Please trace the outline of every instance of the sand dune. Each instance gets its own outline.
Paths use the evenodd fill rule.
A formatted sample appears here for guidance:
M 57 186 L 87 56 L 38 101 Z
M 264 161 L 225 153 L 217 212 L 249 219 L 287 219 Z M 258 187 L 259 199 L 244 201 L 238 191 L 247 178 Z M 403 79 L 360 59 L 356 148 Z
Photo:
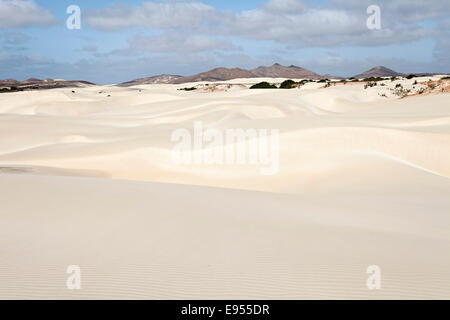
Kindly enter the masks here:
M 364 89 L 362 84 L 323 88 L 317 83 L 309 83 L 300 89 L 284 90 L 250 90 L 243 85 L 229 91 L 178 91 L 188 85 L 145 85 L 127 88 L 110 86 L 11 93 L 0 95 L 0 190 L 2 206 L 0 229 L 0 298 L 205 298 L 209 299 L 230 298 L 450 298 L 450 109 L 448 93 L 402 98 L 380 95 L 394 85 Z M 204 127 L 224 131 L 230 128 L 279 130 L 279 172 L 274 175 L 260 175 L 260 166 L 251 164 L 195 165 L 178 165 L 173 162 L 171 134 L 182 127 L 192 131 L 195 121 L 201 121 Z M 83 289 L 71 292 L 65 288 L 66 267 L 73 264 L 82 266 Z M 383 271 L 382 290 L 367 290 L 366 267 L 379 264 Z M 250 85 L 255 79 L 236 79 L 226 83 Z M 284 79 L 266 79 L 273 82 Z

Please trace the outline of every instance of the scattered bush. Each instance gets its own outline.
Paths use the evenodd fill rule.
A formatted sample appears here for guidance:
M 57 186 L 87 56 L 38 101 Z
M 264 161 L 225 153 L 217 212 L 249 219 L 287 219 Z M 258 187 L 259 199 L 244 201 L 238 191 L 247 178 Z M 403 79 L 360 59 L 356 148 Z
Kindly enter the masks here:
M 364 87 L 364 89 L 368 89 L 366 88 L 371 87 L 377 86 L 377 82 L 368 82 Z
M 186 88 L 188 87 L 179 89 L 177 90 L 186 91 L 193 91 L 198 89 L 195 87 Z
M 406 96 L 410 93 L 411 90 L 408 89 L 404 89 L 402 85 L 401 84 L 397 84 L 395 88 L 396 89 L 391 89 L 394 95 L 398 96 L 402 98 Z
M 279 88 L 282 89 L 290 89 L 295 88 L 297 83 L 295 81 L 291 80 L 284 80 L 286 81 L 282 82 Z
M 368 82 L 372 82 L 383 81 L 384 79 L 380 77 L 368 77 L 370 78 L 366 78 L 362 81 Z
M 450 76 L 445 76 L 440 79 L 442 80 L 450 80 Z
M 407 79 L 411 79 L 417 77 L 417 76 L 413 74 L 410 74 L 405 77 Z
M 277 89 L 277 87 L 276 86 L 271 84 L 267 82 L 261 82 L 259 83 L 254 85 L 249 88 L 252 89 Z
M 23 89 L 22 88 L 18 88 L 14 86 L 13 86 L 9 88 L 2 88 L 0 89 L 0 93 L 17 92 L 23 91 Z
M 317 82 L 319 83 L 323 83 L 328 82 L 331 80 L 327 79 L 322 79 Z

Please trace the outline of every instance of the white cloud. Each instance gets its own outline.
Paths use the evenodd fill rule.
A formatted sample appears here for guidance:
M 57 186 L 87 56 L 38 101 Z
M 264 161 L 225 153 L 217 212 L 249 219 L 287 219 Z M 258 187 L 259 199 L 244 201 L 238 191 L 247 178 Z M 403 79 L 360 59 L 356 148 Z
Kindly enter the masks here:
M 369 5 L 378 5 L 381 9 L 381 11 L 384 22 L 390 25 L 398 23 L 408 23 L 419 22 L 428 19 L 439 19 L 448 17 L 450 13 L 450 1 L 446 0 L 434 0 L 430 1 L 416 0 L 376 0 L 332 0 L 330 6 L 335 8 L 360 12 L 361 10 L 365 10 Z
M 130 48 L 150 52 L 196 52 L 216 50 L 229 51 L 240 49 L 236 47 L 229 41 L 224 39 L 202 35 L 187 35 L 174 32 L 166 32 L 165 34 L 159 35 L 143 36 L 141 35 L 133 37 L 129 39 Z
M 450 6 L 442 1 L 437 0 L 441 5 L 431 5 L 426 8 L 420 3 L 414 0 L 409 7 L 406 2 L 401 0 L 402 6 L 396 1 L 381 1 L 382 30 L 369 30 L 366 26 L 367 15 L 366 9 L 373 1 L 336 0 L 330 3 L 321 6 L 303 2 L 299 0 L 272 0 L 256 9 L 242 12 L 236 15 L 232 24 L 224 26 L 220 32 L 232 35 L 239 35 L 248 39 L 269 40 L 294 45 L 298 47 L 332 47 L 345 45 L 364 46 L 375 46 L 414 41 L 434 34 L 432 27 L 425 27 L 416 22 L 421 22 L 432 17 L 444 17 L 442 11 L 450 12 Z M 416 14 L 421 11 L 425 11 L 426 13 Z
M 269 40 L 300 47 L 329 47 L 346 45 L 365 46 L 375 46 L 414 41 L 432 35 L 433 30 L 418 23 L 431 18 L 441 18 L 450 13 L 450 0 L 437 0 L 427 3 L 415 0 L 400 0 L 396 1 L 378 0 L 382 10 L 382 30 L 378 31 L 369 30 L 366 26 L 367 15 L 366 8 L 374 1 L 370 0 L 334 0 L 327 4 L 320 5 L 299 0 L 269 0 L 256 9 L 244 11 L 239 13 L 223 12 L 201 2 L 172 1 L 163 2 L 143 2 L 141 6 L 132 6 L 124 4 L 115 4 L 107 8 L 87 12 L 87 22 L 98 30 L 109 31 L 138 26 L 162 30 L 175 30 L 187 38 L 193 32 L 211 37 L 219 35 L 261 40 Z
M 13 28 L 17 27 L 40 26 L 48 26 L 57 23 L 58 21 L 51 11 L 40 7 L 32 0 L 0 0 L 0 28 Z
M 184 2 L 170 1 L 161 3 L 149 2 L 143 2 L 141 6 L 132 6 L 125 4 L 114 4 L 107 8 L 103 9 L 87 11 L 85 16 L 87 22 L 95 28 L 104 31 L 112 31 L 130 27 L 141 26 L 151 28 L 157 28 L 161 29 L 182 27 L 187 28 L 194 28 L 199 27 L 207 22 L 219 21 L 222 14 L 212 7 L 199 2 Z

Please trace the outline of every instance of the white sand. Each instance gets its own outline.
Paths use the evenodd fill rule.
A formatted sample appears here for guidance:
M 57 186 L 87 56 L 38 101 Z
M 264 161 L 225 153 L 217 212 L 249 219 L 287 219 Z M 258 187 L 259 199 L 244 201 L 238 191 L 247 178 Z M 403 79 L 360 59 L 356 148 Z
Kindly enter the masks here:
M 364 88 L 361 84 L 320 89 L 318 84 L 308 84 L 300 89 L 284 90 L 249 90 L 235 86 L 229 92 L 177 91 L 190 85 L 151 85 L 128 88 L 96 87 L 42 91 L 0 94 L 0 298 L 147 298 L 158 299 L 285 298 L 450 298 L 450 94 L 440 94 L 402 98 L 379 96 L 395 84 L 387 83 L 387 87 Z M 225 130 L 229 128 L 280 129 L 280 172 L 272 176 L 261 175 L 257 165 L 175 165 L 171 158 L 171 133 L 178 128 L 192 129 L 194 121 L 202 121 L 205 127 Z M 74 291 L 66 289 L 67 265 L 80 265 L 82 272 L 82 290 Z M 366 268 L 377 264 L 382 270 L 382 290 L 368 290 Z M 251 84 L 257 80 L 233 80 L 228 83 Z M 404 87 L 413 85 L 411 81 L 404 80 Z

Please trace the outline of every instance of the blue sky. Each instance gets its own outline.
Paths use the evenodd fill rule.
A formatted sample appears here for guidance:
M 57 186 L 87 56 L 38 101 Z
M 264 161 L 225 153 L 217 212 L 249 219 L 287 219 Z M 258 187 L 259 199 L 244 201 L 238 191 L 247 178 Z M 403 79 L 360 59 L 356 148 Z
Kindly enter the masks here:
M 216 67 L 234 67 L 249 68 L 276 63 L 301 66 L 322 74 L 349 76 L 362 72 L 374 66 L 383 65 L 401 72 L 450 72 L 450 0 L 419 1 L 415 0 L 330 0 L 326 1 L 284 0 L 229 0 L 225 1 L 205 0 L 130 1 L 86 0 L 0 0 L 0 79 L 13 78 L 21 80 L 32 77 L 47 78 L 83 79 L 99 83 L 115 83 L 163 73 L 189 75 Z M 67 7 L 75 4 L 81 8 L 81 30 L 70 30 L 66 27 Z M 374 4 L 379 5 L 381 16 L 381 30 L 370 30 L 366 25 L 367 7 Z

